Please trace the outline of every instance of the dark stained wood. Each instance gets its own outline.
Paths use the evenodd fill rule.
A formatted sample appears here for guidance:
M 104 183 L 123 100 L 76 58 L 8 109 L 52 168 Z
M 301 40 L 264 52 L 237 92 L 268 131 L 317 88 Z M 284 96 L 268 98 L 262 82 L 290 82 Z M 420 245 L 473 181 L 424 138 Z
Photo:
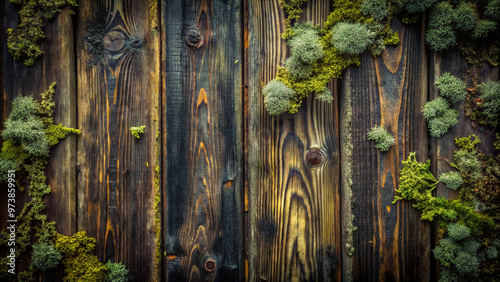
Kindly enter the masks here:
M 102 1 L 80 0 L 79 4 L 77 37 L 78 113 L 78 126 L 82 133 L 78 140 L 77 168 L 78 172 L 78 230 L 84 230 L 97 239 L 97 256 L 103 262 L 112 261 L 123 262 L 130 271 L 129 278 L 135 281 L 159 281 L 159 259 L 156 255 L 157 242 L 156 238 L 154 198 L 157 192 L 155 185 L 155 167 L 157 158 L 156 141 L 157 133 L 160 129 L 160 34 L 151 25 L 148 6 L 142 1 Z M 89 37 L 96 36 L 95 30 L 103 29 L 102 37 L 95 37 L 104 44 L 96 50 L 104 52 L 101 59 L 90 53 L 86 41 Z M 138 140 L 129 132 L 129 127 L 145 125 L 146 129 Z M 95 27 L 92 31 L 89 26 Z
M 409 152 L 416 152 L 418 161 L 425 161 L 428 156 L 426 125 L 420 110 L 427 98 L 427 67 L 423 32 L 419 26 L 403 26 L 397 18 L 392 23 L 395 30 L 399 31 L 401 42 L 397 47 L 387 47 L 381 57 L 375 59 L 369 54 L 362 55 L 361 67 L 350 67 L 346 72 L 342 81 L 342 95 L 350 95 L 352 108 L 351 133 L 351 143 L 343 144 L 341 150 L 352 150 L 352 159 L 342 160 L 343 165 L 350 165 L 353 173 L 342 177 L 352 178 L 352 213 L 355 217 L 353 223 L 359 229 L 353 233 L 353 245 L 355 249 L 352 259 L 352 269 L 344 269 L 344 276 L 349 275 L 348 271 L 352 271 L 352 280 L 357 281 L 428 281 L 430 277 L 430 224 L 421 222 L 419 213 L 407 202 L 390 203 L 394 200 L 394 190 L 398 188 L 400 162 L 408 157 Z M 374 147 L 374 143 L 367 138 L 367 130 L 376 125 L 382 125 L 391 133 L 396 136 L 396 144 L 387 152 L 381 152 Z M 343 187 L 345 193 L 349 187 Z M 342 114 L 341 123 L 345 122 Z
M 17 9 L 7 1 L 2 5 L 5 5 L 5 14 L 3 18 L 2 41 L 2 59 L 1 63 L 2 69 L 2 120 L 6 120 L 10 111 L 12 99 L 21 95 L 25 96 L 33 94 L 36 99 L 41 99 L 40 94 L 49 88 L 53 81 L 57 83 L 54 99 L 55 103 L 54 114 L 54 122 L 69 127 L 76 127 L 76 101 L 75 60 L 72 19 L 68 9 L 65 9 L 44 27 L 45 37 L 41 42 L 41 48 L 45 54 L 35 61 L 35 65 L 31 67 L 24 66 L 23 61 L 14 61 L 6 49 L 4 33 L 6 28 L 15 28 L 18 22 Z M 53 148 L 47 169 L 47 181 L 52 189 L 52 193 L 44 198 L 47 208 L 44 212 L 50 221 L 56 221 L 56 230 L 62 234 L 71 235 L 76 231 L 76 141 L 77 136 L 69 136 Z M 42 276 L 44 280 L 50 279 L 61 280 L 63 273 L 60 268 Z M 27 193 L 18 192 L 17 212 L 20 212 L 25 202 L 29 200 Z M 3 212 L 5 202 L 1 201 L 0 205 Z M 2 219 L 2 228 L 5 221 Z
M 163 50 L 164 90 L 163 95 L 166 105 L 163 115 L 166 140 L 164 160 L 166 164 L 164 185 L 165 233 L 165 251 L 167 258 L 166 278 L 170 281 L 235 281 L 243 279 L 243 224 L 242 120 L 242 97 L 241 90 L 242 64 L 241 7 L 240 1 L 203 0 L 190 1 L 162 1 L 162 24 L 164 43 Z
M 272 117 L 265 110 L 261 92 L 262 86 L 275 77 L 276 67 L 284 61 L 289 53 L 281 35 L 284 30 L 284 15 L 278 0 L 274 1 L 249 1 L 249 145 L 248 160 L 250 200 L 249 281 L 257 281 L 340 280 L 340 261 L 335 269 L 335 260 L 339 259 L 341 250 L 340 229 L 340 176 L 338 103 L 337 91 L 331 86 L 336 99 L 330 104 L 317 101 L 313 94 L 305 101 L 297 114 Z M 330 1 L 310 1 L 304 7 L 301 20 L 321 24 L 326 20 L 330 6 Z M 319 151 L 323 162 L 318 166 L 308 166 L 307 159 L 308 152 L 315 149 L 319 150 L 309 154 L 309 159 Z
M 433 172 L 437 177 L 441 174 L 455 169 L 451 168 L 447 162 L 453 162 L 453 152 L 458 149 L 455 145 L 455 138 L 465 137 L 474 134 L 481 139 L 481 143 L 479 147 L 485 154 L 489 154 L 493 153 L 493 143 L 495 139 L 495 132 L 492 127 L 482 126 L 473 126 L 469 118 L 464 116 L 464 109 L 465 101 L 453 105 L 453 108 L 458 110 L 460 114 L 458 124 L 452 128 L 439 139 L 431 137 L 431 148 L 433 164 Z M 437 53 L 432 53 L 432 64 L 430 68 L 431 75 L 429 80 L 430 100 L 439 97 L 439 92 L 433 83 L 444 73 L 449 73 L 464 80 L 468 83 L 468 87 L 472 87 L 471 81 L 475 80 L 478 84 L 489 79 L 497 81 L 499 77 L 499 71 L 498 67 L 493 67 L 487 63 L 483 65 L 480 69 L 468 64 L 464 58 L 462 58 L 458 50 L 454 49 L 441 54 Z M 437 189 L 437 195 L 445 197 L 457 197 L 458 193 L 447 188 L 444 184 L 440 183 Z

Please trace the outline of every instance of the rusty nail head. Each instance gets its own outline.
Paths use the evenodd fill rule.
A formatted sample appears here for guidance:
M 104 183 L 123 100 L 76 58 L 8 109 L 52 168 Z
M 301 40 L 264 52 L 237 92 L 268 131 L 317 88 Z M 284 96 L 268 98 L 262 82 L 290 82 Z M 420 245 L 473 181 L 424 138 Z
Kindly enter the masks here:
M 198 30 L 194 29 L 192 29 L 188 31 L 186 35 L 186 43 L 190 46 L 196 48 L 198 48 L 202 46 L 203 42 L 203 37 Z
M 308 150 L 306 154 L 306 164 L 310 167 L 316 167 L 320 166 L 323 162 L 323 155 L 320 150 L 316 148 L 311 148 L 313 149 Z
M 212 271 L 216 268 L 216 263 L 214 259 L 212 258 L 210 258 L 206 260 L 205 264 L 205 268 L 206 270 L 211 272 Z

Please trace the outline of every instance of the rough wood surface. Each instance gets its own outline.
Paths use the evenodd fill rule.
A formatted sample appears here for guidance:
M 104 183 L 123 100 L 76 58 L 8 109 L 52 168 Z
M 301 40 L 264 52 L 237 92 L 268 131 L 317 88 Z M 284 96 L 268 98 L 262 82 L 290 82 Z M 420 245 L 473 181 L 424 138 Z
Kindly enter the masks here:
M 164 92 L 166 107 L 163 114 L 166 145 L 164 160 L 166 164 L 164 192 L 165 200 L 165 250 L 167 258 L 166 274 L 169 281 L 232 281 L 243 280 L 243 213 L 242 200 L 243 192 L 242 157 L 242 113 L 241 80 L 242 72 L 241 41 L 241 29 L 242 23 L 240 1 L 205 0 L 188 2 L 178 1 L 162 1 L 162 26 L 165 40 L 163 48 Z
M 84 230 L 97 239 L 97 256 L 103 262 L 112 261 L 123 262 L 130 271 L 129 278 L 135 281 L 158 280 L 158 275 L 156 250 L 157 246 L 155 223 L 155 193 L 156 137 L 160 127 L 159 113 L 160 109 L 160 37 L 158 32 L 153 30 L 149 7 L 142 1 L 102 1 L 80 0 L 79 4 L 77 40 L 78 95 L 78 127 L 82 132 L 78 140 L 77 168 L 78 172 L 78 230 Z M 145 133 L 138 139 L 132 136 L 129 127 L 146 125 Z M 103 44 L 94 48 L 93 54 L 88 42 L 92 37 Z
M 359 228 L 353 234 L 353 245 L 355 249 L 352 259 L 352 277 L 354 281 L 428 281 L 430 277 L 430 226 L 420 220 L 420 214 L 407 202 L 390 203 L 394 200 L 394 190 L 398 188 L 399 171 L 401 162 L 407 158 L 409 152 L 417 152 L 417 160 L 422 161 L 427 160 L 428 148 L 426 125 L 421 113 L 421 108 L 427 99 L 427 67 L 423 32 L 419 26 L 403 26 L 396 18 L 391 25 L 399 32 L 401 43 L 395 47 L 388 47 L 380 57 L 374 59 L 370 54 L 363 54 L 360 67 L 350 67 L 345 74 L 342 83 L 343 95 L 350 91 L 352 110 L 351 132 L 352 136 L 350 144 L 343 144 L 342 150 L 352 150 L 352 159 L 347 161 L 352 168 L 352 174 L 343 177 L 352 177 L 352 212 L 355 217 L 353 224 Z M 382 125 L 396 137 L 396 144 L 387 152 L 380 152 L 367 137 L 367 130 L 376 125 Z
M 41 43 L 41 49 L 44 50 L 44 55 L 36 60 L 33 67 L 25 67 L 22 61 L 14 61 L 6 49 L 5 41 L 6 37 L 2 37 L 2 59 L 1 63 L 2 73 L 2 122 L 7 119 L 12 100 L 20 95 L 32 95 L 37 99 L 41 99 L 40 94 L 48 89 L 53 82 L 57 83 L 54 96 L 55 105 L 54 112 L 54 122 L 69 127 L 76 127 L 76 101 L 75 60 L 72 19 L 67 8 L 44 27 L 45 38 Z M 52 193 L 44 199 L 47 208 L 44 212 L 50 221 L 56 221 L 56 230 L 62 234 L 69 235 L 74 234 L 76 227 L 76 136 L 70 135 L 53 148 L 47 169 L 47 182 L 51 187 Z M 17 13 L 18 9 L 7 1 L 4 4 L 6 13 L 3 18 L 4 27 L 0 33 L 5 34 L 5 28 L 16 28 L 18 19 Z M 64 276 L 60 268 L 43 275 L 43 280 L 52 279 L 59 280 Z M 19 198 L 16 210 L 20 212 L 25 202 L 29 200 L 26 193 L 17 192 Z M 6 203 L 2 201 L 0 205 L 2 212 Z
M 284 30 L 284 15 L 278 0 L 274 1 L 249 1 L 249 109 L 249 171 L 250 203 L 249 281 L 257 281 L 340 280 L 340 263 L 335 267 L 335 262 L 340 256 L 340 165 L 338 137 L 338 117 L 337 98 L 332 104 L 320 102 L 312 95 L 305 101 L 297 114 L 293 115 L 286 114 L 279 117 L 271 117 L 264 108 L 261 88 L 276 75 L 276 67 L 285 60 L 288 54 L 287 46 L 281 38 L 281 34 Z M 329 12 L 329 1 L 310 1 L 304 7 L 301 20 L 322 24 Z M 312 168 L 306 161 L 308 154 L 318 154 L 322 159 L 321 165 Z

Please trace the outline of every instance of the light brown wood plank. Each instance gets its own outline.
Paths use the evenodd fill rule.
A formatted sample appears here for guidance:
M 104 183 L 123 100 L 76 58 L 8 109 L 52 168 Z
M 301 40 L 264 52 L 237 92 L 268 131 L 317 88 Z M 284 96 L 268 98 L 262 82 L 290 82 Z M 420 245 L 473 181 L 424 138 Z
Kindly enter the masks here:
M 287 47 L 281 37 L 284 27 L 285 16 L 278 1 L 249 1 L 249 150 L 248 155 L 250 196 L 249 200 L 250 222 L 249 261 L 249 281 L 322 280 L 340 280 L 340 262 L 332 272 L 328 270 L 336 259 L 340 258 L 340 169 L 337 94 L 334 85 L 330 87 L 335 96 L 334 102 L 330 104 L 317 101 L 313 94 L 305 101 L 297 114 L 272 117 L 265 110 L 261 92 L 262 86 L 275 77 L 276 69 L 289 55 Z M 310 1 L 304 6 L 301 20 L 321 24 L 325 21 L 330 9 L 330 1 Z M 307 165 L 307 154 L 317 149 L 322 158 L 322 164 L 316 168 Z

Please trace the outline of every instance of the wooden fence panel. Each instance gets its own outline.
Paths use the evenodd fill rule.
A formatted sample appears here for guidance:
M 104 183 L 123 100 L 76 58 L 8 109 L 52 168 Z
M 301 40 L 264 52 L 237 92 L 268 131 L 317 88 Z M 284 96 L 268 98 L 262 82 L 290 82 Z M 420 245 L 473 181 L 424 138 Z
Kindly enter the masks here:
M 78 171 L 78 230 L 86 230 L 89 235 L 97 239 L 97 255 L 102 262 L 112 261 L 123 262 L 130 271 L 130 279 L 138 281 L 158 280 L 159 262 L 157 255 L 157 229 L 155 221 L 155 197 L 158 191 L 155 185 L 155 167 L 157 160 L 157 133 L 160 129 L 160 35 L 153 29 L 154 15 L 149 14 L 152 10 L 142 1 L 107 1 L 79 0 L 77 41 L 78 109 L 78 127 L 82 132 L 78 139 L 77 167 Z M 145 133 L 138 139 L 132 137 L 129 127 L 146 125 Z
M 338 109 L 336 101 L 330 104 L 317 101 L 312 95 L 305 101 L 297 114 L 272 117 L 266 111 L 263 104 L 262 86 L 275 77 L 277 67 L 287 58 L 288 50 L 280 36 L 284 29 L 284 15 L 278 1 L 249 1 L 249 152 L 248 162 L 250 195 L 249 204 L 250 208 L 249 281 L 324 280 L 340 280 L 340 266 L 335 271 L 335 265 L 340 256 L 340 165 L 338 135 Z M 330 1 L 310 1 L 303 7 L 302 20 L 322 24 L 329 13 Z M 322 160 L 320 164 L 309 162 L 315 157 Z
M 351 173 L 342 176 L 353 180 L 350 188 L 349 181 L 344 182 L 343 193 L 347 193 L 351 189 L 353 197 L 352 204 L 346 201 L 342 204 L 350 205 L 354 218 L 353 224 L 359 228 L 353 233 L 353 246 L 355 250 L 352 257 L 352 269 L 344 268 L 344 275 L 352 274 L 354 281 L 428 281 L 430 277 L 430 224 L 420 221 L 420 214 L 412 207 L 410 202 L 400 202 L 393 204 L 394 190 L 398 188 L 400 162 L 408 157 L 409 152 L 416 152 L 418 161 L 425 161 L 428 155 L 427 128 L 420 109 L 427 100 L 427 66 L 423 32 L 420 26 L 405 26 L 397 19 L 392 22 L 393 28 L 399 32 L 401 43 L 395 47 L 387 47 L 381 56 L 375 59 L 369 54 L 363 54 L 360 67 L 350 67 L 345 74 L 342 83 L 343 107 L 352 107 L 351 120 L 342 119 L 341 123 L 350 122 L 342 128 L 350 127 L 351 141 L 342 144 L 341 151 L 351 151 L 351 159 L 343 159 L 343 166 L 350 166 Z M 376 125 L 382 125 L 396 137 L 396 144 L 387 152 L 380 152 L 367 137 L 368 129 Z M 350 220 L 344 213 L 343 220 Z
M 165 251 L 167 258 L 166 274 L 169 281 L 236 281 L 243 279 L 243 216 L 242 197 L 243 193 L 242 154 L 242 95 L 241 89 L 242 67 L 241 31 L 242 23 L 240 1 L 205 0 L 195 1 L 162 1 L 163 69 L 163 98 L 166 102 L 164 114 L 165 153 L 162 157 L 165 161 L 164 201 Z

